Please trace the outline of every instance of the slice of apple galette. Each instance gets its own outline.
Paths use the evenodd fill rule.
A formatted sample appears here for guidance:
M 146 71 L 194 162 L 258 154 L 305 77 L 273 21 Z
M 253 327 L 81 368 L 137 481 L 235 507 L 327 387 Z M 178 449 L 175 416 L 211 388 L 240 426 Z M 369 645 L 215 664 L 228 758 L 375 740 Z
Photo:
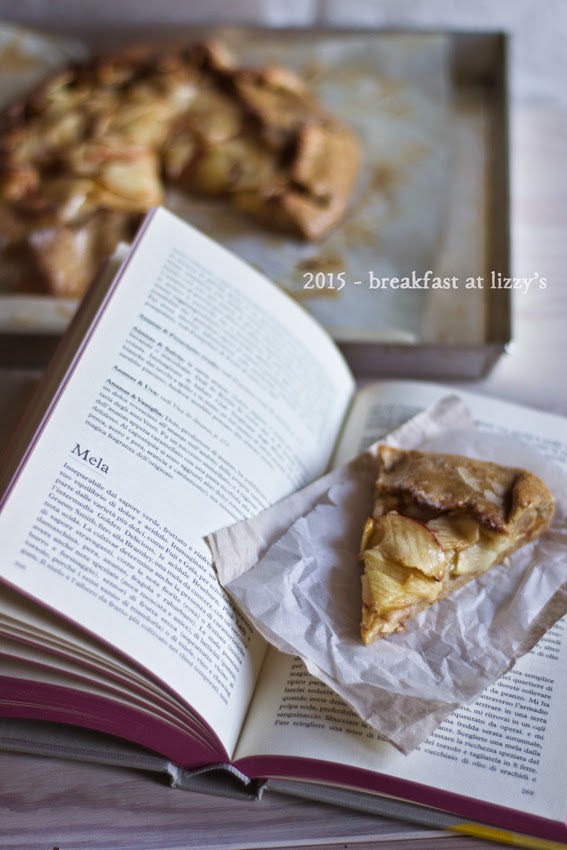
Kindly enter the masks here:
M 548 529 L 554 512 L 554 500 L 545 483 L 531 472 L 455 455 L 401 450 L 382 445 L 378 449 L 378 470 L 373 516 L 366 521 L 361 542 L 361 558 L 363 562 L 361 635 L 365 644 L 402 629 L 407 620 L 504 560 L 510 554 Z

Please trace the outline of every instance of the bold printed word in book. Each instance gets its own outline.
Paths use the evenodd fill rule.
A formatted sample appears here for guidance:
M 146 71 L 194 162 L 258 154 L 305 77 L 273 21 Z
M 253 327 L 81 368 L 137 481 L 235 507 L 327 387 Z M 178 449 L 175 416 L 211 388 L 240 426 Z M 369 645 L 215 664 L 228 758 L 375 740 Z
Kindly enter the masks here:
M 95 456 L 88 448 L 82 449 L 79 443 L 77 443 L 72 451 L 72 454 L 76 455 L 83 461 L 94 467 L 101 472 L 106 474 L 109 470 L 109 466 L 104 461 L 102 457 Z

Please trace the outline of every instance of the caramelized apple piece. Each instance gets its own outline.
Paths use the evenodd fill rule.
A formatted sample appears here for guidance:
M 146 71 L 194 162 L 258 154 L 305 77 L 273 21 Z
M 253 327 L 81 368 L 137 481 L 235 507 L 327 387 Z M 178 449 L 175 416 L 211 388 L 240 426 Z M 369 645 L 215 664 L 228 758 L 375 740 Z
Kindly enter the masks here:
M 370 598 L 380 598 L 379 609 L 384 610 L 406 606 L 412 599 L 429 600 L 434 600 L 438 593 L 436 580 L 428 577 L 418 570 L 407 568 L 393 560 L 382 551 L 379 546 L 365 553 L 364 560 L 366 568 L 365 581 L 371 594 Z
M 392 511 L 376 520 L 376 527 L 374 538 L 379 540 L 379 547 L 385 555 L 403 566 L 417 570 L 429 577 L 440 580 L 445 573 L 447 562 L 445 553 L 434 533 L 424 524 L 414 519 Z
M 475 545 L 458 552 L 453 572 L 455 576 L 472 574 L 479 575 L 483 573 L 493 565 L 501 560 L 510 544 L 509 538 L 505 535 L 494 532 L 490 533 L 483 531 Z
M 434 534 L 442 548 L 446 551 L 452 550 L 459 551 L 475 544 L 479 536 L 479 527 L 477 522 L 471 517 L 466 515 L 460 516 L 453 513 L 444 514 L 426 523 L 427 526 Z

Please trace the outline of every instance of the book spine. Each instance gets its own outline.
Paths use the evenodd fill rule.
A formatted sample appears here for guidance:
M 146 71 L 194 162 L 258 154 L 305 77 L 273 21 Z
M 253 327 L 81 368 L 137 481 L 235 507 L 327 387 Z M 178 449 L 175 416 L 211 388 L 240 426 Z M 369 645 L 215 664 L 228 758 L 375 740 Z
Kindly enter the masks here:
M 260 800 L 267 785 L 267 781 L 259 779 L 252 780 L 230 763 L 218 763 L 192 770 L 184 769 L 170 762 L 166 767 L 170 777 L 172 787 L 188 791 L 203 793 L 243 800 L 255 801 Z

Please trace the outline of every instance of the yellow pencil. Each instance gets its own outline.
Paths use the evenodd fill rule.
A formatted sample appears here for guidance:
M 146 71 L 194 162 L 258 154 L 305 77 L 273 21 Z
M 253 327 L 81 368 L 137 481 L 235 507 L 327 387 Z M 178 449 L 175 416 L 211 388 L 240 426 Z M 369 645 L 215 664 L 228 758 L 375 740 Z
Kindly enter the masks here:
M 363 794 L 349 789 L 277 779 L 269 779 L 267 785 L 267 789 L 296 797 L 303 797 L 337 805 L 385 817 L 423 825 L 434 829 L 445 830 L 464 835 L 530 850 L 567 850 L 567 843 L 558 842 L 526 835 L 490 826 L 474 821 L 462 821 L 460 817 L 449 812 L 392 797 Z
M 473 823 L 463 823 L 450 826 L 449 830 L 462 834 L 531 850 L 565 850 L 567 845 L 562 843 L 528 836 L 482 825 L 478 825 Z

